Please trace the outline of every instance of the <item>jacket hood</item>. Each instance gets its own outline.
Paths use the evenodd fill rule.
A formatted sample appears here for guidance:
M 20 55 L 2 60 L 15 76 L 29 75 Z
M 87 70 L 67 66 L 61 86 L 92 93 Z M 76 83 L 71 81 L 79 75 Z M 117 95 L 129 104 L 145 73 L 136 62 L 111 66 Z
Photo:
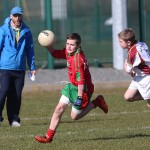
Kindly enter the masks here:
M 11 20 L 10 17 L 8 17 L 4 20 L 4 24 L 8 24 L 10 21 Z
M 4 26 L 8 28 L 9 28 L 9 26 L 11 19 L 12 18 L 8 17 L 4 20 Z M 27 25 L 22 21 L 22 30 L 24 30 L 24 28 L 26 32 L 30 30 L 29 29 Z

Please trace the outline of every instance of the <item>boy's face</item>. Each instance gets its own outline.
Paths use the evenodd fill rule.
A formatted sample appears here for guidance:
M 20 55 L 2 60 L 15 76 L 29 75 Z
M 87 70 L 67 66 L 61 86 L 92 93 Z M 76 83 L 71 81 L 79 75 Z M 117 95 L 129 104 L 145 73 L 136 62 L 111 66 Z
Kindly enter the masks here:
M 69 54 L 73 53 L 75 51 L 80 47 L 78 45 L 77 47 L 76 40 L 67 39 L 66 44 L 66 49 Z
M 123 40 L 119 38 L 119 42 L 120 46 L 124 49 L 128 48 L 128 43 Z

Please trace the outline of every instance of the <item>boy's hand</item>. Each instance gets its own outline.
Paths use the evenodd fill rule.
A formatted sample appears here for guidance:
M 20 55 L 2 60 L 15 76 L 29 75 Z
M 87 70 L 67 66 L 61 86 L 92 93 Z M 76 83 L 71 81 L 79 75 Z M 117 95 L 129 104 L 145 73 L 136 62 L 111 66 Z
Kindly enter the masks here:
M 81 106 L 82 104 L 82 97 L 81 99 L 78 95 L 78 97 L 73 104 L 75 106 Z
M 133 67 L 130 63 L 126 60 L 124 64 L 124 68 L 125 72 L 131 75 L 131 74 Z
M 134 73 L 136 72 L 132 70 L 131 73 L 130 73 L 132 77 L 134 77 L 136 73 Z

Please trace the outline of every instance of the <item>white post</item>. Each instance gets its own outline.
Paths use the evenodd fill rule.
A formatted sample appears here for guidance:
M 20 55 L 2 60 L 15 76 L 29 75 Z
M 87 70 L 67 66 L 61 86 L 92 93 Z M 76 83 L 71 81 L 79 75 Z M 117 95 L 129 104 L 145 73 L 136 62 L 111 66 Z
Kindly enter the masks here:
M 126 0 L 112 0 L 112 14 L 113 22 L 112 26 L 113 40 L 113 66 L 115 69 L 122 70 L 124 65 L 124 60 L 126 53 L 126 51 L 121 48 L 118 41 L 119 41 L 118 38 L 118 33 L 122 31 L 123 29 L 127 28 L 127 19 L 126 6 L 126 2 L 127 4 Z
M 45 18 L 45 12 L 44 7 L 45 9 L 44 5 L 45 7 L 45 1 L 44 0 L 40 0 L 41 6 L 41 19 L 44 20 Z

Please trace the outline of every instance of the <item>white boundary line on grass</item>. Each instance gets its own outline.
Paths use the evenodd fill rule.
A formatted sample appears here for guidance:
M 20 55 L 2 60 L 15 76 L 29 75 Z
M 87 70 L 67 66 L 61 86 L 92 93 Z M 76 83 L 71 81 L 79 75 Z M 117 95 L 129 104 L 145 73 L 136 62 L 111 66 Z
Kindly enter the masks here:
M 113 131 L 117 132 L 115 131 L 131 131 L 145 129 L 143 130 L 148 129 L 150 129 L 150 126 L 140 126 L 138 127 L 133 127 L 119 128 L 115 128 L 115 129 L 110 127 L 110 128 L 105 129 L 103 128 L 92 128 L 85 131 L 89 133 L 90 133 L 94 131 L 108 132 L 108 134 L 111 130 L 111 132 Z M 35 137 L 35 135 L 34 134 L 31 134 L 27 135 L 21 135 L 17 136 L 9 135 L 10 136 L 6 135 L 2 135 L 1 134 L 0 139 L 14 139 L 14 138 L 16 139 L 21 138 L 26 136 L 27 137 Z M 121 115 L 119 114 L 126 115 L 131 114 L 146 113 L 150 113 L 150 111 L 144 111 L 140 112 L 137 111 L 133 112 L 125 112 L 115 113 L 107 114 L 111 116 L 114 115 L 114 116 L 117 115 Z M 24 117 L 26 118 L 22 118 L 22 120 L 46 120 L 50 118 L 48 117 L 41 117 L 40 118 L 36 117 L 38 118 L 34 117 L 33 118 L 31 117 L 32 118 Z M 78 133 L 75 131 L 70 131 L 66 132 L 60 134 L 76 135 Z M 88 115 L 91 116 L 98 116 L 102 114 L 97 113 L 92 113 Z M 64 116 L 67 117 L 69 116 Z
M 115 113 L 108 113 L 107 115 L 109 116 L 122 115 L 134 114 L 145 113 L 150 113 L 150 111 L 146 110 L 145 111 L 137 112 L 139 111 L 130 112 L 126 112 L 126 111 L 118 113 L 117 112 Z M 24 117 L 26 118 L 21 118 L 21 120 L 48 120 L 46 119 L 50 120 L 50 117 Z M 99 113 L 101 114 L 97 113 L 92 112 L 94 113 L 89 113 L 88 116 L 95 116 L 106 115 L 104 114 Z M 66 117 L 68 118 L 68 116 L 64 115 L 63 117 L 67 118 Z
M 142 127 L 130 128 L 131 127 L 124 128 L 118 129 L 120 128 L 114 128 L 116 129 L 110 128 L 105 129 L 101 128 L 94 128 L 87 130 L 85 131 L 89 133 L 90 133 L 94 131 L 108 132 L 112 131 L 110 132 L 115 131 L 115 132 L 118 131 L 130 131 L 144 129 L 150 129 L 150 126 L 140 126 Z M 35 137 L 35 135 L 34 134 L 30 134 L 28 135 L 16 135 L 18 136 L 14 135 L 15 136 L 11 135 L 2 135 L 1 134 L 0 139 L 5 139 L 3 138 L 8 139 L 16 139 L 26 137 Z M 78 134 L 77 133 L 77 131 L 71 131 L 73 132 L 69 131 L 68 132 L 64 132 L 62 133 L 61 131 L 61 134 L 74 135 Z M 57 136 L 57 133 L 56 134 Z

